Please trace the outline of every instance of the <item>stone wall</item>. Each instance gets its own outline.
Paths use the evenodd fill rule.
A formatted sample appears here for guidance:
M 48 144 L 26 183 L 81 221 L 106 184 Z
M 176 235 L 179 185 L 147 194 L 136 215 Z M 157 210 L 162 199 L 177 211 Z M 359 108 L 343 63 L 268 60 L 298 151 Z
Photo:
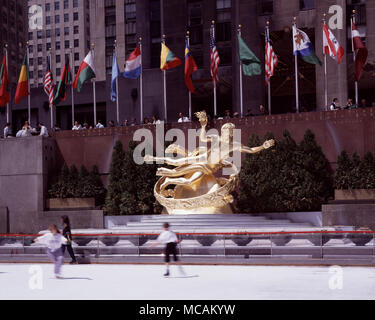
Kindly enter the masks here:
M 293 138 L 300 142 L 307 129 L 311 129 L 314 133 L 318 142 L 330 163 L 334 166 L 341 151 L 345 150 L 350 153 L 357 152 L 362 155 L 367 151 L 375 151 L 375 139 L 371 139 L 375 134 L 375 126 L 374 108 L 345 110 L 338 111 L 301 113 L 239 119 L 230 119 L 241 131 L 242 144 L 246 144 L 251 134 L 255 133 L 262 139 L 267 132 L 273 132 L 277 138 L 281 138 L 284 130 L 289 130 Z M 143 127 L 151 130 L 155 138 L 155 126 L 149 125 L 147 126 L 121 127 L 94 130 L 72 131 L 62 131 L 55 134 L 58 153 L 58 167 L 65 161 L 68 166 L 75 164 L 78 168 L 83 164 L 90 168 L 94 165 L 98 165 L 100 172 L 104 178 L 108 175 L 112 151 L 114 144 L 117 139 L 121 140 L 126 149 L 136 130 Z M 177 128 L 187 133 L 188 129 L 200 129 L 198 122 L 180 124 L 174 123 L 165 125 L 165 132 L 172 128 Z M 210 128 L 220 129 L 225 122 L 220 120 L 210 122 Z

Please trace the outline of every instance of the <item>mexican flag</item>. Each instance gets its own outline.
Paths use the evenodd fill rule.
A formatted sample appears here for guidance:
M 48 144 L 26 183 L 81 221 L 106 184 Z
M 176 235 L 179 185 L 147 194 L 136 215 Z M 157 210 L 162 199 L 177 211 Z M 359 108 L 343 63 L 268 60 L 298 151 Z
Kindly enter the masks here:
M 10 95 L 8 85 L 8 78 L 7 73 L 6 58 L 4 54 L 2 64 L 0 67 L 0 107 L 5 107 L 6 104 L 9 103 L 10 99 Z
M 25 54 L 21 69 L 14 100 L 16 104 L 20 103 L 21 98 L 28 96 L 29 96 L 28 82 L 29 74 L 28 76 L 28 71 L 27 54 Z
M 79 69 L 75 77 L 73 84 L 73 88 L 77 89 L 78 92 L 80 92 L 82 88 L 83 83 L 86 81 L 96 77 L 94 65 L 94 58 L 92 52 L 90 51 L 81 64 Z

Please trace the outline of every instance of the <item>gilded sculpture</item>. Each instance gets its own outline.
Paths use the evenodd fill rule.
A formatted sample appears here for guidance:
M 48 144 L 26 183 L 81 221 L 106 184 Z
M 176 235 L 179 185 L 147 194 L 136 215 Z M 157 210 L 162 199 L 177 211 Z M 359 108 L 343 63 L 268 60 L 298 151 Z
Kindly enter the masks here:
M 207 125 L 207 116 L 205 112 L 197 112 L 196 115 L 201 124 L 200 141 L 205 144 L 210 143 L 212 147 L 200 147 L 190 153 L 179 146 L 174 144 L 168 146 L 164 153 L 169 154 L 177 154 L 181 157 L 176 158 L 168 157 L 154 157 L 150 155 L 145 155 L 145 161 L 160 161 L 175 168 L 168 168 L 162 167 L 157 170 L 157 176 L 161 177 L 157 182 L 154 189 L 154 194 L 159 203 L 165 207 L 169 214 L 187 214 L 232 213 L 230 205 L 233 201 L 232 193 L 235 189 L 238 183 L 239 171 L 235 165 L 228 160 L 234 152 L 238 152 L 254 154 L 266 149 L 271 148 L 274 144 L 274 140 L 268 140 L 264 142 L 262 146 L 251 148 L 233 140 L 233 133 L 236 126 L 232 123 L 227 123 L 222 126 L 221 131 L 221 135 L 207 135 L 206 129 Z M 218 171 L 225 168 L 231 171 L 229 178 L 217 177 Z

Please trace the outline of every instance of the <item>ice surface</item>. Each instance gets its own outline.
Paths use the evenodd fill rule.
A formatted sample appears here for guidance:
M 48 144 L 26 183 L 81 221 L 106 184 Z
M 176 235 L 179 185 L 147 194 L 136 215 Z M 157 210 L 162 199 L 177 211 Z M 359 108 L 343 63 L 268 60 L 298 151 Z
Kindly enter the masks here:
M 158 299 L 166 300 L 173 299 L 283 299 L 375 299 L 375 269 L 364 267 L 342 267 L 343 289 L 330 290 L 329 284 L 336 284 L 334 276 L 340 276 L 340 272 L 330 273 L 329 267 L 313 267 L 265 266 L 184 266 L 185 271 L 192 277 L 180 278 L 176 265 L 171 267 L 171 278 L 163 278 L 164 266 L 158 265 L 115 265 L 111 264 L 71 265 L 64 265 L 62 271 L 64 279 L 60 280 L 53 277 L 53 264 L 0 264 L 0 300 L 7 299 L 145 299 L 149 300 Z M 30 289 L 29 282 L 35 280 L 35 273 L 29 267 L 40 266 L 42 271 L 42 281 L 43 289 Z

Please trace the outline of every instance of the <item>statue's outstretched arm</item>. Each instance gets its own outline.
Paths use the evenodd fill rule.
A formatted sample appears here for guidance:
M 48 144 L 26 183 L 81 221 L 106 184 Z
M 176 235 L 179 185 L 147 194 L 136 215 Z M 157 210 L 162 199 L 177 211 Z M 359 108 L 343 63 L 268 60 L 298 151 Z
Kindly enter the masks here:
M 253 154 L 260 152 L 263 150 L 270 148 L 273 146 L 274 146 L 274 140 L 272 139 L 273 140 L 268 140 L 264 142 L 262 146 L 256 147 L 251 148 L 246 146 L 241 146 L 241 152 Z
M 180 166 L 186 164 L 188 160 L 188 158 L 181 158 L 177 159 L 166 157 L 154 157 L 150 155 L 145 155 L 144 160 L 146 162 L 161 162 L 165 163 L 169 165 L 176 166 Z

